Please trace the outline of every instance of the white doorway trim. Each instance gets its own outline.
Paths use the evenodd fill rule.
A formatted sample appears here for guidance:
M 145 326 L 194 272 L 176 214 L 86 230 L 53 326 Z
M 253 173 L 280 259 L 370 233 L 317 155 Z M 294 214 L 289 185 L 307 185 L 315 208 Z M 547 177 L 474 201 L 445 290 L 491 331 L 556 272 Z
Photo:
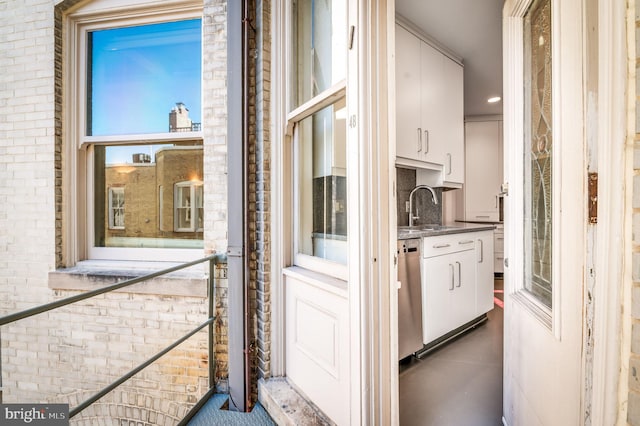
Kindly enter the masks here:
M 631 251 L 629 238 L 624 236 L 631 235 L 631 210 L 626 199 L 632 191 L 624 189 L 631 188 L 632 153 L 626 145 L 627 135 L 635 132 L 627 127 L 627 102 L 635 104 L 635 97 L 627 95 L 628 85 L 628 44 L 626 28 L 626 2 L 621 0 L 591 2 L 590 6 L 596 3 L 593 13 L 597 13 L 597 50 L 596 55 L 598 66 L 597 94 L 587 94 L 588 100 L 597 95 L 595 145 L 592 150 L 596 155 L 592 162 L 599 174 L 597 242 L 595 257 L 595 284 L 593 290 L 594 309 L 593 324 L 593 362 L 591 414 L 591 424 L 626 424 L 627 376 L 629 353 L 628 343 L 630 331 L 623 332 L 621 320 L 621 304 L 631 296 L 625 285 L 631 282 L 629 255 Z M 630 316 L 628 309 L 622 309 L 622 315 Z M 591 379 L 587 377 L 586 387 Z

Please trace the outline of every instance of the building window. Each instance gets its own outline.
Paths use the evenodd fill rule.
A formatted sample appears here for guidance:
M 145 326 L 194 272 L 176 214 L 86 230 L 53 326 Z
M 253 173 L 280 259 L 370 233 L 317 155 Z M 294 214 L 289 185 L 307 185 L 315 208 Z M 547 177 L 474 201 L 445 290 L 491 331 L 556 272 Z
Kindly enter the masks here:
M 93 148 L 94 166 L 94 192 L 95 196 L 94 217 L 95 248 L 132 248 L 199 249 L 203 248 L 202 222 L 203 180 L 203 152 L 201 144 L 187 144 L 127 145 L 99 145 Z M 112 194 L 114 190 L 120 191 L 122 197 L 121 222 L 127 224 L 125 232 L 120 231 L 125 227 L 114 227 L 114 201 Z M 170 192 L 175 185 L 177 195 L 164 193 L 168 188 Z M 104 218 L 105 200 L 110 215 Z M 127 209 L 123 209 L 125 190 L 127 195 Z M 177 196 L 179 187 L 186 190 Z M 183 210 L 185 206 L 190 206 L 188 213 Z M 191 223 L 187 226 L 184 219 L 188 219 Z M 179 218 L 178 213 L 183 214 L 183 220 Z M 193 232 L 189 236 L 184 232 Z
M 176 232 L 193 232 L 202 231 L 203 227 L 203 189 L 202 182 L 180 182 L 175 185 L 175 200 L 174 205 L 175 211 L 174 215 L 175 219 L 175 223 L 174 227 Z
M 123 187 L 113 187 L 109 189 L 109 198 L 108 202 L 109 210 L 109 229 L 125 229 L 125 214 L 124 210 L 125 206 L 125 193 Z
M 195 258 L 203 255 L 202 212 L 196 212 L 200 222 L 194 222 L 190 233 L 174 228 L 174 184 L 187 181 L 203 182 L 203 157 L 201 123 L 202 41 L 202 6 L 191 3 L 186 5 L 159 5 L 152 8 L 141 8 L 130 15 L 115 10 L 84 12 L 80 10 L 68 16 L 70 52 L 77 52 L 69 58 L 68 69 L 73 70 L 67 81 L 73 87 L 68 125 L 75 128 L 77 154 L 71 151 L 68 157 L 77 159 L 75 180 L 81 188 L 86 188 L 86 197 L 79 193 L 76 211 L 79 227 L 86 226 L 86 233 L 79 229 L 78 259 L 174 260 Z M 197 196 L 202 205 L 202 183 Z
M 86 134 L 94 136 L 133 134 L 162 133 L 174 131 L 192 131 L 195 123 L 191 120 L 199 121 L 201 96 L 201 19 L 176 21 L 87 31 L 88 60 Z
M 346 278 L 347 252 L 348 245 L 347 216 L 348 201 L 347 190 L 348 171 L 346 165 L 347 130 L 346 125 L 346 7 L 344 2 L 336 1 L 319 2 L 309 1 L 294 2 L 292 49 L 294 59 L 291 85 L 291 108 L 288 120 L 293 131 L 294 151 L 294 215 L 295 220 L 294 245 L 294 264 L 319 271 L 341 278 Z

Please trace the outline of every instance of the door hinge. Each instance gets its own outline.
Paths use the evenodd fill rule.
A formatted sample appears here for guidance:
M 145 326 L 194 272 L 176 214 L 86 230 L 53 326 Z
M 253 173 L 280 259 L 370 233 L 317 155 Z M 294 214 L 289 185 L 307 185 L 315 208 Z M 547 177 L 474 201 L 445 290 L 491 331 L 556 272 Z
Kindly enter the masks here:
M 509 190 L 509 186 L 508 182 L 505 182 L 501 184 L 500 189 L 500 194 L 498 195 L 504 196 L 508 196 Z
M 588 173 L 588 204 L 589 224 L 597 224 L 597 209 L 598 187 L 598 173 Z

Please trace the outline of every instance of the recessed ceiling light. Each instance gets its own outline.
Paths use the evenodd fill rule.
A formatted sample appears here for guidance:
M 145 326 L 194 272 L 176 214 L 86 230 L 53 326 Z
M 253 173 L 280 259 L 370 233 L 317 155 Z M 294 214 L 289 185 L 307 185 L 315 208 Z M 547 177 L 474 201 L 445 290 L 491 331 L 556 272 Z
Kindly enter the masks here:
M 501 97 L 497 96 L 496 97 L 492 97 L 487 100 L 488 103 L 495 103 L 500 101 L 501 99 Z

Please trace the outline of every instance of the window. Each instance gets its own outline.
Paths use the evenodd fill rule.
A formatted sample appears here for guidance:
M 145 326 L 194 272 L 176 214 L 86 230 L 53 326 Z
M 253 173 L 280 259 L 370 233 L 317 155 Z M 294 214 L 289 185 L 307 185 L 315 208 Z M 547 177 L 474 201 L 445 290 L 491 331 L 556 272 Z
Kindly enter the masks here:
M 77 158 L 75 180 L 80 188 L 86 188 L 86 196 L 79 194 L 75 212 L 80 227 L 85 227 L 86 233 L 79 229 L 78 259 L 186 260 L 201 256 L 203 245 L 203 155 L 201 125 L 202 39 L 202 6 L 190 2 L 138 10 L 129 16 L 119 12 L 99 10 L 81 11 L 68 17 L 70 52 L 76 52 L 69 59 L 69 69 L 73 71 L 66 80 L 73 88 L 69 124 L 77 141 L 76 146 L 81 154 L 69 153 L 70 158 Z M 188 197 L 195 202 L 184 218 L 191 222 L 179 227 L 176 214 L 184 212 L 174 205 L 174 187 L 183 182 L 199 182 Z
M 551 4 L 550 0 L 537 0 L 532 3 L 524 19 L 525 122 L 524 173 L 524 288 L 547 308 L 552 308 L 552 186 L 553 182 L 552 163 L 553 146 L 552 129 L 552 109 Z
M 154 133 L 164 133 L 170 131 L 192 131 L 193 119 L 198 122 L 200 116 L 201 82 L 201 19 L 187 20 L 92 30 L 87 32 L 88 65 L 87 70 L 87 95 L 86 134 L 96 136 Z
M 203 189 L 202 182 L 182 182 L 175 185 L 175 211 L 174 215 L 175 219 L 175 232 L 191 232 L 202 231 L 203 225 Z
M 109 198 L 108 202 L 109 208 L 109 229 L 125 229 L 125 214 L 124 210 L 125 202 L 125 195 L 123 187 L 114 187 L 109 189 Z
M 346 165 L 347 132 L 346 123 L 346 4 L 339 1 L 294 1 L 292 49 L 294 61 L 292 74 L 289 122 L 293 130 L 294 152 L 294 215 L 295 220 L 294 243 L 294 264 L 346 279 L 347 251 L 348 244 L 347 215 L 348 202 L 347 189 L 348 171 Z

